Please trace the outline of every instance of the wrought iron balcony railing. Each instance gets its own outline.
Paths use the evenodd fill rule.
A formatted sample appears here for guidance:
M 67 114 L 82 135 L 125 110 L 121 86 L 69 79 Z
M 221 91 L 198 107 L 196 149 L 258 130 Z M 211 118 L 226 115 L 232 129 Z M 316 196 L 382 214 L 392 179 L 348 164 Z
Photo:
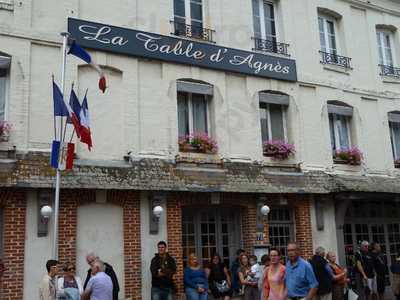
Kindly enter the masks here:
M 331 53 L 324 52 L 322 51 L 318 51 L 320 52 L 322 57 L 321 62 L 323 64 L 327 64 L 336 65 L 342 67 L 346 69 L 352 69 L 351 66 L 351 58 Z
M 379 66 L 381 70 L 380 73 L 381 76 L 388 76 L 398 78 L 400 78 L 400 68 L 392 67 L 394 66 L 384 65 L 380 64 Z
M 214 30 L 206 28 L 200 27 L 202 26 L 190 25 L 186 24 L 186 23 L 174 21 L 170 21 L 171 24 L 173 24 L 173 33 L 171 34 L 178 36 L 182 36 L 190 38 L 199 39 L 205 41 L 214 43 L 213 36 L 215 32 Z
M 268 40 L 254 37 L 251 39 L 253 39 L 255 43 L 255 47 L 253 50 L 261 51 L 265 52 L 274 53 L 286 56 L 290 56 L 288 52 L 288 50 L 289 44 L 281 43 L 277 42 L 273 40 Z

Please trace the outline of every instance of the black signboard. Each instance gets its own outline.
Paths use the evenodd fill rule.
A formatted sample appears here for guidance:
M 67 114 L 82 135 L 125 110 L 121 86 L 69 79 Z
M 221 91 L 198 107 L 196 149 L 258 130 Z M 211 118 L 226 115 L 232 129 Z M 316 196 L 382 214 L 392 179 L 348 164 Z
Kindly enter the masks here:
M 72 37 L 79 44 L 84 47 L 110 52 L 183 64 L 185 64 L 224 71 L 241 73 L 256 76 L 291 81 L 297 81 L 296 64 L 294 60 L 220 46 L 212 44 L 156 34 L 152 33 L 125 28 L 107 25 L 72 18 L 68 18 L 68 30 Z

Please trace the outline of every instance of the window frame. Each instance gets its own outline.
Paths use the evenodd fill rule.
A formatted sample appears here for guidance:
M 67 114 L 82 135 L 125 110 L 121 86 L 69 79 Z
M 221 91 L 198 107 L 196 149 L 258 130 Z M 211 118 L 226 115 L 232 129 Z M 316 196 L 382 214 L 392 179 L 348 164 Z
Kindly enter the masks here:
M 327 53 L 335 55 L 338 55 L 339 49 L 340 49 L 339 40 L 337 37 L 338 29 L 337 19 L 329 15 L 319 13 L 318 16 L 318 28 L 320 44 L 321 51 Z M 329 35 L 327 24 L 328 22 L 332 22 L 333 26 L 334 33 L 333 35 L 335 44 L 335 48 L 327 47 L 327 42 L 331 41 L 330 40 L 329 37 L 330 33 Z M 323 22 L 323 31 L 325 42 L 325 51 L 322 47 L 321 34 L 319 23 L 320 18 Z
M 268 135 L 266 141 L 265 139 L 264 141 L 262 136 L 262 141 L 263 143 L 267 141 L 272 140 L 272 127 L 270 109 L 270 105 L 275 105 L 280 106 L 282 115 L 284 141 L 288 143 L 287 128 L 287 109 L 286 105 L 279 104 L 267 103 L 260 102 L 259 104 L 260 112 L 260 122 L 261 120 L 261 115 L 263 110 L 267 111 L 266 112 L 268 130 L 267 135 Z M 262 134 L 262 127 L 261 129 L 261 136 Z M 265 108 L 261 107 L 265 105 Z
M 377 28 L 376 31 L 378 51 L 378 54 L 379 64 L 392 67 L 396 65 L 395 56 L 396 56 L 394 52 L 395 51 L 394 46 L 394 39 L 393 32 L 389 30 L 385 29 Z M 385 44 L 385 39 L 386 35 L 389 39 L 390 47 L 389 47 L 391 54 L 391 64 L 389 64 L 386 55 L 386 51 L 383 51 L 386 49 Z M 382 61 L 381 58 L 381 52 L 382 54 Z
M 252 12 L 253 22 L 253 27 L 254 37 L 256 38 L 260 38 L 264 40 L 269 40 L 267 37 L 266 31 L 266 27 L 264 9 L 264 4 L 268 4 L 272 6 L 274 16 L 273 20 L 274 26 L 275 36 L 270 36 L 273 38 L 270 40 L 276 44 L 279 38 L 279 32 L 277 24 L 277 9 L 275 1 L 271 0 L 253 0 L 257 2 L 259 15 L 260 31 L 260 37 L 256 37 L 255 25 L 254 20 L 255 22 L 254 13 L 254 8 Z M 252 5 L 255 3 L 253 1 Z
M 185 20 L 185 24 L 188 25 L 192 26 L 192 20 L 194 20 L 197 24 L 200 20 L 203 28 L 205 28 L 204 23 L 204 12 L 205 14 L 204 4 L 203 0 L 182 0 L 184 2 L 184 6 L 185 16 L 184 15 Z M 191 5 L 193 1 L 193 3 L 197 3 L 200 1 L 201 7 L 202 16 L 202 20 L 194 19 L 192 18 L 191 13 Z M 184 17 L 180 16 L 179 16 L 175 14 L 175 4 L 173 8 L 173 11 L 174 21 L 176 18 L 181 19 Z
M 335 141 L 335 148 L 334 150 L 332 146 L 332 142 L 331 140 L 331 145 L 332 151 L 345 150 L 342 146 L 340 142 L 340 137 L 339 132 L 341 124 L 340 116 L 341 117 L 345 118 L 348 140 L 348 148 L 352 147 L 351 126 L 351 117 L 349 116 L 342 115 L 335 113 L 328 113 L 328 118 L 330 123 L 330 116 L 331 114 L 333 117 L 333 126 Z M 330 139 L 332 138 L 332 134 L 330 131 Z M 331 130 L 331 128 L 330 124 L 329 124 L 329 130 Z
M 397 149 L 395 136 L 397 136 L 394 133 L 393 123 L 396 123 L 400 125 L 400 122 L 389 121 L 390 136 L 392 147 L 392 152 L 394 161 L 400 159 L 400 155 L 399 153 L 399 157 L 396 157 L 397 152 L 399 151 L 400 154 L 400 149 Z M 399 129 L 400 131 L 400 128 Z
M 0 116 L 0 122 L 3 121 L 7 121 L 8 119 L 8 112 L 9 98 L 10 80 L 10 73 L 11 65 L 9 65 L 8 68 L 5 68 L 6 72 L 5 79 L 5 83 L 4 102 L 4 116 L 2 120 Z M 0 55 L 1 57 L 1 53 Z
M 178 94 L 180 93 L 185 94 L 187 95 L 188 115 L 188 121 L 189 135 L 193 134 L 194 132 L 194 127 L 193 106 L 193 101 L 192 97 L 194 93 L 188 92 L 178 91 L 177 94 L 177 106 L 179 105 L 178 102 Z M 207 132 L 205 132 L 209 137 L 210 135 L 210 128 L 211 130 L 210 123 L 210 111 L 209 106 L 210 96 L 205 94 L 198 94 L 196 95 L 201 95 L 204 97 L 204 101 L 206 106 L 206 126 Z M 178 136 L 179 134 L 179 120 L 178 122 Z M 179 111 L 179 106 L 178 109 Z

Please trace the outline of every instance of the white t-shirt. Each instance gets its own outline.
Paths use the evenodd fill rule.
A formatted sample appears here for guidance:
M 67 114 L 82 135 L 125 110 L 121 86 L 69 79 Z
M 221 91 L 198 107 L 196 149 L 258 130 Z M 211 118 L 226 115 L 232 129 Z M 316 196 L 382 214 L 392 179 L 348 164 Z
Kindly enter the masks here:
M 257 263 L 251 266 L 251 272 L 255 274 L 254 277 L 255 280 L 256 278 L 258 282 L 259 277 L 260 279 L 262 275 L 262 270 L 261 266 Z

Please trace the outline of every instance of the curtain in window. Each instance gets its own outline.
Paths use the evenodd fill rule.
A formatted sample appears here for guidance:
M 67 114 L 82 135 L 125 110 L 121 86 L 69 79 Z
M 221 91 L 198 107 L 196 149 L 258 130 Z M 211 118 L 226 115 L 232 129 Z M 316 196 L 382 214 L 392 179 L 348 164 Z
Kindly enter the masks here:
M 318 17 L 319 27 L 320 39 L 321 51 L 333 54 L 337 54 L 336 43 L 335 35 L 334 22 L 323 17 Z
M 179 136 L 184 136 L 188 134 L 189 134 L 189 121 L 188 100 L 188 94 L 182 93 L 178 93 L 178 130 Z
M 390 123 L 391 127 L 391 135 L 392 145 L 394 157 L 395 159 L 399 159 L 400 157 L 400 123 L 396 122 L 392 122 Z
M 380 64 L 391 66 L 393 65 L 392 49 L 391 48 L 390 33 L 382 31 L 378 31 L 377 34 L 378 47 Z
M 208 133 L 207 126 L 207 106 L 206 99 L 204 95 L 196 94 L 192 94 L 193 119 L 193 131 L 196 132 L 201 132 Z
M 330 135 L 332 151 L 335 152 L 337 149 L 336 145 L 335 132 L 335 127 L 334 114 L 329 114 L 329 121 Z
M 336 116 L 337 120 L 337 124 L 339 137 L 340 147 L 341 150 L 345 150 L 350 148 L 349 130 L 348 125 L 348 118 L 345 116 L 338 115 Z
M 318 19 L 319 26 L 320 42 L 321 50 L 324 52 L 326 52 L 325 32 L 324 29 L 324 18 L 323 20 L 320 16 Z
M 336 48 L 335 32 L 334 27 L 334 22 L 332 21 L 328 21 L 328 20 L 326 21 L 328 34 L 329 46 L 329 53 L 335 54 L 337 53 Z
M 0 71 L 0 121 L 4 120 L 5 114 L 5 109 L 6 91 L 6 72 L 3 73 L 3 75 Z
M 276 34 L 275 23 L 274 8 L 273 4 L 265 2 L 263 3 L 264 13 L 264 22 L 266 35 L 266 39 L 271 41 L 276 42 Z
M 267 105 L 261 105 L 260 108 L 260 115 L 261 127 L 262 141 L 264 142 L 268 140 L 269 140 L 268 133 L 269 131 L 268 126 Z
M 255 38 L 262 38 L 261 31 L 261 24 L 259 8 L 259 0 L 252 0 L 253 16 L 254 34 Z
M 275 140 L 285 140 L 284 128 L 283 109 L 281 105 L 279 105 L 269 104 L 269 108 L 271 121 L 271 129 L 272 139 Z

